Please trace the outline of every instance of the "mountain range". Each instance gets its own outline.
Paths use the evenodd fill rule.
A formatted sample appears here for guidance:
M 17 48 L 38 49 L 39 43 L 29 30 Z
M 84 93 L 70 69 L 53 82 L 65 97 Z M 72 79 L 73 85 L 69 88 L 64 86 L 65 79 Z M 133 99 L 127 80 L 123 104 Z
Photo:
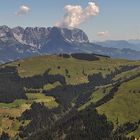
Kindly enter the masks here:
M 108 41 L 99 42 L 95 42 L 98 44 L 103 46 L 104 47 L 112 48 L 123 49 L 130 49 L 138 51 L 140 51 L 140 40 L 127 40 L 129 41 L 123 40 L 106 40 Z
M 96 53 L 104 55 L 107 55 L 114 58 L 119 58 L 130 59 L 135 60 L 140 59 L 140 51 L 131 49 L 135 47 L 131 47 L 131 43 L 130 42 L 130 47 L 125 47 L 121 49 L 119 48 L 121 47 L 110 47 L 108 44 L 107 46 L 102 43 L 97 42 L 92 44 L 89 40 L 87 35 L 80 29 L 75 28 L 71 29 L 55 27 L 50 27 L 46 28 L 42 27 L 28 27 L 24 28 L 20 27 L 10 28 L 9 27 L 4 25 L 5 26 L 0 26 L 0 63 L 3 63 L 15 60 L 38 55 L 51 54 L 70 53 L 68 54 L 75 53 Z

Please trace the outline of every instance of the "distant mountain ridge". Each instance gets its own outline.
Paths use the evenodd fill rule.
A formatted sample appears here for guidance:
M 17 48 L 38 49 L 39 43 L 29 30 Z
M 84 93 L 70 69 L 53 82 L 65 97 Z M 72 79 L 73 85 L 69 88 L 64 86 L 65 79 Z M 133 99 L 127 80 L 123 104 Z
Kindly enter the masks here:
M 20 27 L 10 28 L 9 27 L 4 25 L 5 26 L 0 26 L 0 63 L 3 63 L 19 59 L 23 59 L 23 58 L 35 56 L 37 55 L 52 54 L 69 53 L 67 54 L 76 53 L 95 53 L 103 55 L 107 55 L 114 58 L 122 58 L 135 60 L 136 59 L 140 59 L 140 52 L 126 48 L 123 50 L 116 48 L 103 47 L 99 44 L 90 43 L 88 37 L 85 32 L 84 32 L 80 29 L 75 28 L 71 29 L 55 27 L 47 27 L 49 28 L 41 27 L 28 27 L 24 28 Z
M 95 42 L 98 44 L 104 47 L 112 48 L 123 49 L 132 49 L 133 50 L 140 51 L 140 40 L 127 40 L 129 41 L 123 40 L 106 40 L 108 41 L 99 42 Z

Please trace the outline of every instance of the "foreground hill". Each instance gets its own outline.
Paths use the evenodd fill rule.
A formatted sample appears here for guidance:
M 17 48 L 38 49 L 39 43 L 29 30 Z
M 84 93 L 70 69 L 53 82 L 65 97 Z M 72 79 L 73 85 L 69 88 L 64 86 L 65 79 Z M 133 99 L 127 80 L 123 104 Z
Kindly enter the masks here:
M 102 56 L 93 54 L 74 54 L 70 55 L 64 54 L 60 55 L 55 55 L 34 57 L 6 64 L 0 66 L 0 78 L 4 81 L 8 80 L 10 84 L 3 82 L 3 86 L 0 86 L 0 125 L 2 137 L 8 138 L 8 135 L 14 138 L 42 140 L 50 139 L 57 140 L 61 139 L 64 140 L 88 140 L 93 139 L 100 140 L 104 139 L 111 140 L 122 139 L 120 140 L 135 139 L 130 136 L 140 137 L 140 111 L 139 107 L 140 91 L 140 61 L 131 61 L 120 59 L 112 59 L 106 56 Z M 19 84 L 13 88 L 12 88 L 11 84 Z

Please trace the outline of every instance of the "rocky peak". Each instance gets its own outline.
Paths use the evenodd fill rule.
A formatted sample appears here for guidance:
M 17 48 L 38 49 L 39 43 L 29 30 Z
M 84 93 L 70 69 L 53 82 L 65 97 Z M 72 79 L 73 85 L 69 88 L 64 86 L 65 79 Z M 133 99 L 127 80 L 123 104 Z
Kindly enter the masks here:
M 5 41 L 9 40 L 9 39 L 13 38 L 13 34 L 10 28 L 9 27 L 4 25 L 5 26 L 0 26 L 0 40 Z
M 88 43 L 89 42 L 88 37 L 82 30 L 74 28 L 75 29 L 72 29 L 62 28 L 61 31 L 62 34 L 65 39 L 70 42 L 86 43 Z
M 4 41 L 11 40 L 11 39 L 16 41 L 22 44 L 31 46 L 31 48 L 35 49 L 39 49 L 42 47 L 48 46 L 47 44 L 50 40 L 55 43 L 60 42 L 77 43 L 85 43 L 89 42 L 87 35 L 81 30 L 79 29 L 74 28 L 72 29 L 65 28 L 53 27 L 47 27 L 49 28 L 41 27 L 29 27 L 23 28 L 19 26 L 11 29 L 7 26 L 0 26 L 0 40 Z
M 61 40 L 65 41 L 65 39 L 63 35 L 62 36 L 61 28 L 55 27 L 51 27 L 53 28 L 48 28 L 49 32 L 48 39 L 50 40 L 59 41 L 63 41 Z
M 29 45 L 33 47 L 39 47 L 44 46 L 44 44 L 50 40 L 57 41 L 66 41 L 71 43 L 75 42 L 76 43 L 85 43 L 89 42 L 87 35 L 81 30 L 79 29 L 71 29 L 55 27 L 47 27 L 49 28 L 41 27 L 28 27 L 24 29 L 21 27 L 17 27 L 12 30 L 16 39 L 21 43 L 23 43 L 27 45 Z

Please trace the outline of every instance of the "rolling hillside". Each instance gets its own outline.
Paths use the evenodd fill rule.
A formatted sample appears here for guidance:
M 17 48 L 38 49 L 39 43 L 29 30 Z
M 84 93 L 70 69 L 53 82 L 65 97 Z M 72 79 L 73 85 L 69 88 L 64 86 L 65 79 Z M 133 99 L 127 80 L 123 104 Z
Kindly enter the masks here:
M 70 55 L 64 54 L 59 55 L 53 55 L 34 57 L 5 64 L 0 66 L 0 78 L 3 82 L 0 83 L 4 85 L 3 88 L 0 84 L 0 131 L 1 137 L 11 137 L 14 139 L 22 138 L 21 139 L 49 140 L 51 139 L 56 140 L 63 139 L 61 140 L 70 139 L 68 140 L 77 139 L 90 139 L 94 137 L 98 140 L 105 138 L 109 140 L 116 140 L 117 138 L 129 140 L 135 138 L 129 138 L 133 136 L 139 139 L 140 135 L 140 108 L 139 110 L 140 102 L 140 61 L 132 61 L 120 59 L 113 59 L 106 56 L 91 54 L 74 54 Z M 103 131 L 98 134 L 96 130 L 103 128 Z M 11 84 L 16 85 L 12 88 Z M 17 96 L 17 92 L 14 91 L 18 91 L 18 99 Z

